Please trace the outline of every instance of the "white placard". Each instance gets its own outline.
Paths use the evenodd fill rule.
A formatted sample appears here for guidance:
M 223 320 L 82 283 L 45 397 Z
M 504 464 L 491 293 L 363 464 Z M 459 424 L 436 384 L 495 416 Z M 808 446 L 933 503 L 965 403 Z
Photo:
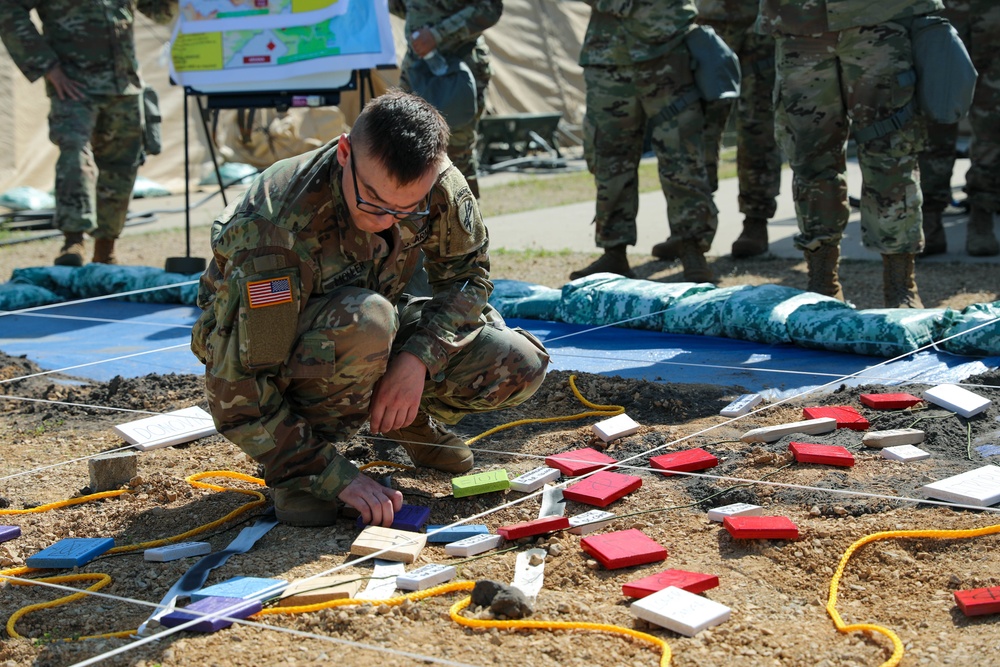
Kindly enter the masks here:
M 503 539 L 501 535 L 485 534 L 481 534 L 468 537 L 452 543 L 446 544 L 445 549 L 446 554 L 454 556 L 467 557 L 488 551 L 499 546 Z
M 926 497 L 935 498 L 963 504 L 987 507 L 1000 501 L 1000 467 L 989 465 L 935 482 L 924 486 L 920 489 Z
M 526 493 L 531 493 L 543 487 L 546 483 L 553 482 L 559 479 L 561 475 L 561 471 L 557 469 L 545 466 L 541 466 L 521 475 L 510 481 L 510 488 L 513 490 Z
M 547 553 L 544 549 L 532 548 L 519 554 L 516 559 L 514 580 L 511 585 L 518 589 L 528 598 L 529 602 L 533 606 L 544 581 L 544 566 Z M 537 564 L 532 565 L 533 559 Z
M 924 391 L 923 396 L 927 401 L 946 409 L 951 410 L 964 417 L 969 418 L 986 410 L 991 404 L 991 400 L 953 384 L 942 384 Z
M 591 510 L 569 518 L 570 528 L 569 532 L 578 535 L 585 535 L 603 529 L 615 518 L 615 514 L 601 510 Z
M 724 605 L 676 587 L 671 586 L 634 602 L 630 606 L 631 613 L 638 618 L 690 637 L 709 627 L 715 626 L 729 619 L 731 610 Z
M 395 594 L 397 577 L 405 574 L 405 565 L 400 562 L 385 561 L 380 559 L 374 559 L 374 565 L 372 577 L 368 582 L 363 592 L 359 595 L 359 599 L 368 600 L 383 600 L 391 597 Z
M 713 521 L 722 522 L 726 516 L 734 517 L 737 516 L 763 516 L 763 507 L 745 503 L 735 503 L 711 509 L 708 513 L 708 519 Z
M 726 406 L 720 411 L 720 415 L 726 417 L 737 417 L 749 413 L 754 407 L 762 402 L 762 395 L 753 393 L 742 395 Z
M 144 451 L 188 442 L 218 433 L 212 418 L 209 413 L 197 406 L 193 406 L 179 410 L 114 426 L 113 429 L 118 435 L 137 448 Z
M 457 572 L 456 567 L 438 564 L 429 564 L 396 577 L 396 585 L 398 589 L 414 591 L 427 589 L 450 580 L 456 576 Z
M 599 422 L 593 426 L 594 433 L 603 441 L 607 442 L 636 433 L 641 426 L 633 420 L 625 413 L 613 417 Z

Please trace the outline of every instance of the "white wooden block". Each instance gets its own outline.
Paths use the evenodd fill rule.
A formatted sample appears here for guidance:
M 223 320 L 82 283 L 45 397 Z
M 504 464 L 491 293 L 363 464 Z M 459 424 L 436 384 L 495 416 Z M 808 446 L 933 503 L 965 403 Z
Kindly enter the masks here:
M 748 413 L 755 407 L 763 401 L 761 394 L 752 393 L 742 395 L 726 406 L 720 412 L 720 416 L 731 417 L 737 417 Z
M 863 444 L 868 447 L 873 448 L 895 447 L 901 445 L 914 445 L 923 442 L 925 438 L 925 432 L 918 429 L 907 428 L 903 429 L 894 429 L 882 431 L 872 431 L 863 435 L 862 440 Z
M 405 564 L 397 562 L 375 559 L 373 571 L 364 591 L 359 595 L 359 599 L 370 600 L 384 600 L 393 596 L 396 589 L 396 577 L 405 574 Z
M 613 417 L 599 422 L 593 426 L 594 433 L 605 442 L 607 442 L 636 433 L 641 426 L 633 420 L 625 413 Z
M 396 584 L 398 589 L 415 591 L 427 589 L 450 580 L 456 576 L 457 572 L 456 567 L 437 564 L 428 564 L 397 577 Z
M 718 507 L 708 511 L 708 519 L 712 521 L 723 522 L 725 517 L 746 516 L 763 516 L 763 509 L 761 506 L 745 503 L 736 503 Z
M 920 489 L 927 497 L 950 501 L 963 504 L 987 507 L 1000 501 L 1000 466 L 989 465 L 935 482 L 924 486 Z
M 922 460 L 930 458 L 930 453 L 912 445 L 907 444 L 891 447 L 887 447 L 881 450 L 882 457 L 891 460 L 906 462 L 910 462 Z
M 724 605 L 676 587 L 671 586 L 633 602 L 630 606 L 631 613 L 638 618 L 690 637 L 694 636 L 704 629 L 723 623 L 730 618 L 731 610 Z
M 544 549 L 532 548 L 518 554 L 515 563 L 515 574 L 511 585 L 518 589 L 528 598 L 529 602 L 533 605 L 542 587 L 544 580 L 544 566 L 547 553 Z
M 503 539 L 501 535 L 481 534 L 462 539 L 446 545 L 445 550 L 446 554 L 454 556 L 466 557 L 486 552 L 499 546 Z
M 585 535 L 603 529 L 615 518 L 616 514 L 600 510 L 591 510 L 569 518 L 570 527 L 569 532 L 578 535 Z
M 743 442 L 774 442 L 789 434 L 800 433 L 812 435 L 826 433 L 836 429 L 836 419 L 827 417 L 782 424 L 749 430 L 740 437 Z
M 211 545 L 206 542 L 182 542 L 144 550 L 144 560 L 152 562 L 167 562 L 187 557 L 206 555 L 211 552 Z
M 543 487 L 546 483 L 555 481 L 559 479 L 561 475 L 561 471 L 555 468 L 551 468 L 546 466 L 541 466 L 521 475 L 510 481 L 510 488 L 513 490 L 526 493 L 531 493 Z
M 179 410 L 114 426 L 113 429 L 118 435 L 137 448 L 144 451 L 188 442 L 217 433 L 212 417 L 209 413 L 197 406 Z
M 923 391 L 923 397 L 929 402 L 955 412 L 964 418 L 969 418 L 986 410 L 991 404 L 991 400 L 953 384 L 943 384 Z

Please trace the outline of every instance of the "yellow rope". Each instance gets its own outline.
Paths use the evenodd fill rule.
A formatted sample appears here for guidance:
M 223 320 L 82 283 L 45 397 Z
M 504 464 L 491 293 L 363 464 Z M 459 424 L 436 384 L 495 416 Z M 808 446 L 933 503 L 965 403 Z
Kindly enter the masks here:
M 86 592 L 91 592 L 99 590 L 111 582 L 111 577 L 103 573 L 85 573 L 79 574 L 39 578 L 31 583 L 19 581 L 11 581 L 12 584 L 29 586 L 44 582 L 57 584 L 84 581 L 97 580 L 83 591 L 50 601 L 29 605 L 18 610 L 11 615 L 6 624 L 6 629 L 10 637 L 18 639 L 25 638 L 15 631 L 16 622 L 22 617 L 35 611 L 51 608 L 77 600 L 86 596 Z M 126 631 L 99 635 L 83 636 L 76 638 L 65 638 L 60 641 L 68 641 L 97 638 L 126 637 L 135 631 Z
M 84 503 L 105 498 L 115 497 L 131 492 L 128 490 L 114 490 L 82 496 L 65 500 L 58 501 L 41 505 L 28 509 L 4 509 L 0 510 L 0 516 L 5 515 L 17 515 L 39 513 Z

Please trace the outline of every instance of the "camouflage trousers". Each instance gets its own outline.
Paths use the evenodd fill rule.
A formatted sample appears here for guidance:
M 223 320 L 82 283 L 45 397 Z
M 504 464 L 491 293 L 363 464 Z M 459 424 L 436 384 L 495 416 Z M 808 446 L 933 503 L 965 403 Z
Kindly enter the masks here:
M 707 103 L 705 133 L 706 165 L 712 193 L 718 189 L 718 165 L 721 140 L 731 114 L 735 111 L 737 146 L 737 171 L 739 182 L 739 211 L 748 217 L 771 218 L 776 210 L 776 199 L 780 191 L 782 156 L 775 137 L 773 95 L 775 77 L 773 37 L 755 34 L 753 30 L 754 20 L 734 21 L 702 20 L 698 22 L 711 26 L 739 57 L 742 75 L 740 97 L 736 100 L 725 100 Z
M 973 136 L 969 150 L 971 166 L 966 175 L 966 190 L 970 204 L 994 212 L 1000 212 L 1000 5 L 992 0 L 948 0 L 945 15 L 954 25 L 966 46 L 979 75 L 969 116 Z M 920 168 L 925 210 L 941 212 L 952 200 L 951 179 L 955 158 L 955 146 L 958 133 L 958 125 L 929 124 L 927 150 L 920 155 Z
M 667 214 L 671 236 L 695 241 L 705 252 L 710 248 L 717 226 L 717 210 L 713 202 L 706 169 L 703 136 L 705 121 L 702 105 L 698 99 L 673 114 L 669 105 L 695 90 L 688 50 L 680 46 L 661 58 L 629 65 L 584 67 L 587 104 L 584 137 L 588 165 L 596 180 L 595 241 L 602 248 L 636 244 L 636 220 L 639 198 L 638 170 L 646 129 L 650 124 L 652 145 L 657 156 L 659 180 L 667 202 Z
M 793 194 L 800 232 L 795 238 L 796 248 L 813 250 L 822 245 L 839 244 L 850 214 L 846 174 L 846 145 L 850 130 L 857 132 L 886 119 L 913 100 L 915 90 L 913 81 L 905 76 L 913 67 L 909 35 L 905 28 L 892 22 L 878 25 L 810 36 L 779 35 L 776 41 L 777 80 L 775 98 L 777 136 L 793 170 Z M 923 246 L 921 202 L 917 163 L 925 131 L 918 115 L 899 129 L 857 144 L 857 154 L 863 177 L 861 196 L 861 224 L 864 246 L 883 254 L 917 253 Z
M 304 489 L 320 497 L 332 497 L 343 485 L 344 477 L 357 475 L 356 470 L 338 453 L 334 443 L 347 442 L 367 421 L 373 389 L 389 362 L 416 330 L 426 298 L 408 298 L 397 308 L 376 292 L 347 286 L 310 302 L 301 320 L 312 324 L 301 333 L 280 373 L 279 388 L 294 414 L 309 424 L 316 437 L 314 446 L 275 447 L 265 452 L 254 452 L 253 457 L 264 465 L 267 485 Z M 419 408 L 443 423 L 455 424 L 468 414 L 514 407 L 531 397 L 543 381 L 549 357 L 537 339 L 521 329 L 509 329 L 497 311 L 488 306 L 481 318 L 482 327 L 474 340 L 450 361 L 440 377 L 427 379 Z
M 56 210 L 54 225 L 63 232 L 90 232 L 96 238 L 118 238 L 123 229 L 138 168 L 143 160 L 141 119 L 140 113 L 141 95 L 90 95 L 79 101 L 52 96 L 49 118 L 49 138 L 60 150 L 55 173 Z

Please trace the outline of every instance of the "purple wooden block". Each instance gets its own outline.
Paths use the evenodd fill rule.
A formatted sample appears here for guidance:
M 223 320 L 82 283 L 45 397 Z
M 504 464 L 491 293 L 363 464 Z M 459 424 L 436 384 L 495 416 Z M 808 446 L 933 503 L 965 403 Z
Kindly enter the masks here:
M 414 532 L 421 532 L 428 521 L 430 516 L 430 508 L 428 507 L 403 504 L 399 512 L 395 513 L 393 524 L 389 527 L 393 529 Z M 363 521 L 363 517 L 358 517 L 357 522 L 358 528 L 363 528 L 367 525 Z
M 258 600 L 244 600 L 236 598 L 218 597 L 213 596 L 202 599 L 189 605 L 183 609 L 177 609 L 163 616 L 160 620 L 161 624 L 167 627 L 174 627 L 195 619 L 204 617 L 189 612 L 194 611 L 204 614 L 220 613 L 229 618 L 243 619 L 262 610 L 262 603 Z M 233 621 L 223 618 L 206 618 L 185 629 L 200 632 L 214 632 L 232 625 Z
M 0 543 L 8 541 L 20 536 L 21 534 L 21 529 L 17 526 L 0 526 Z

